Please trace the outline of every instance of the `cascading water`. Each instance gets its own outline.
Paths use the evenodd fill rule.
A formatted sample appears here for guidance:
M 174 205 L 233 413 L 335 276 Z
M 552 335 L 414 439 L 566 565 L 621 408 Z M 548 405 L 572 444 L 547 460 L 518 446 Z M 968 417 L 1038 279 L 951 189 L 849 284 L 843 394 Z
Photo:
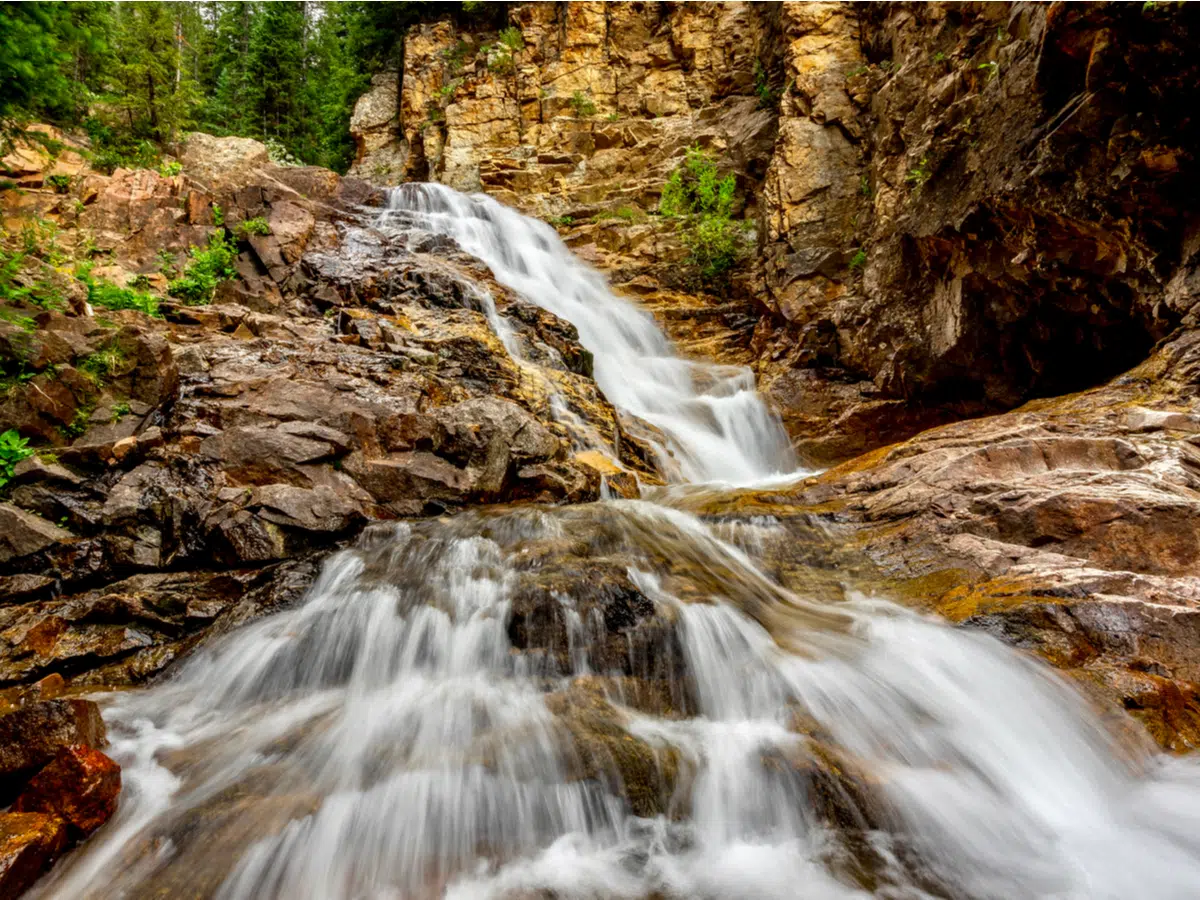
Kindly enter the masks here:
M 756 393 L 753 374 L 744 368 L 689 361 L 677 356 L 651 316 L 613 294 L 602 276 L 579 261 L 546 223 L 522 215 L 484 195 L 469 196 L 439 184 L 406 184 L 392 190 L 379 226 L 412 228 L 452 237 L 465 251 L 486 263 L 500 283 L 577 327 L 582 345 L 593 354 L 595 380 L 612 404 L 647 421 L 662 431 L 684 481 L 753 484 L 771 476 L 794 473 L 798 466 L 781 425 Z
M 40 897 L 336 898 L 649 900 L 653 898 L 1192 898 L 1200 896 L 1200 767 L 1120 745 L 1053 674 L 987 637 L 950 629 L 867 597 L 826 605 L 784 591 L 756 560 L 784 528 L 770 518 L 712 525 L 677 509 L 641 501 L 615 501 L 557 509 L 530 508 L 371 528 L 356 548 L 333 556 L 302 605 L 244 627 L 207 647 L 156 688 L 109 698 L 106 713 L 127 786 L 116 818 L 40 886 Z M 688 478 L 733 481 L 769 477 L 779 466 L 778 428 L 741 376 L 677 361 L 650 320 L 616 298 L 543 227 L 486 200 L 416 185 L 393 197 L 393 216 L 453 237 L 490 265 L 500 281 L 577 325 L 608 397 L 663 429 Z M 566 649 L 539 646 L 519 629 L 529 584 L 553 571 L 558 552 L 576 575 L 542 590 L 538 617 L 564 623 Z M 651 636 L 640 643 L 629 620 L 609 628 L 607 603 L 634 594 Z M 616 594 L 594 583 L 590 563 L 629 582 Z

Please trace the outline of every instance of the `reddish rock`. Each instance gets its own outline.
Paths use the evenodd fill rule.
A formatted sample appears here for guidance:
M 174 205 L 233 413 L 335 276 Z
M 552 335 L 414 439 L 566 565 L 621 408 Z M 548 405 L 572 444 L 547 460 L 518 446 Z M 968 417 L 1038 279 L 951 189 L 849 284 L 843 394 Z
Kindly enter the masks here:
M 32 779 L 13 805 L 13 811 L 43 813 L 60 817 L 68 824 L 73 838 L 85 837 L 105 823 L 114 814 L 121 787 L 121 771 L 119 765 L 100 751 L 82 744 L 62 748 L 55 759 Z
M 105 729 L 97 705 L 91 701 L 75 699 L 57 699 L 36 702 L 0 717 L 0 801 L 6 795 L 11 797 L 27 777 L 52 760 L 61 748 L 74 745 L 101 747 L 106 744 Z
M 14 813 L 0 814 L 0 897 L 15 898 L 31 887 L 44 872 L 52 865 L 67 843 L 67 824 L 56 816 L 37 813 Z

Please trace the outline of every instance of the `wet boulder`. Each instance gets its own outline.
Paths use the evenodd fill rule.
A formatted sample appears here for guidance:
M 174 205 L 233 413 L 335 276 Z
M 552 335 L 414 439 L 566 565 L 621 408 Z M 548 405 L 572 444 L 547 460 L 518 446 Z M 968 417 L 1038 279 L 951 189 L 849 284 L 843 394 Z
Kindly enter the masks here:
M 74 534 L 34 514 L 7 503 L 0 503 L 0 563 L 6 563 L 27 557 L 74 539 Z
M 29 776 L 51 761 L 62 747 L 80 745 L 100 748 L 107 743 L 105 729 L 98 707 L 93 701 L 77 699 L 55 699 L 32 703 L 0 717 L 0 791 L 11 795 Z
M 13 811 L 56 816 L 67 823 L 70 835 L 74 840 L 86 837 L 110 819 L 115 811 L 121 787 L 121 770 L 119 765 L 103 753 L 89 746 L 76 744 L 61 748 L 55 758 L 30 780 L 13 805 Z
M 66 847 L 68 838 L 66 822 L 56 816 L 37 813 L 0 813 L 0 897 L 15 898 L 31 887 L 54 862 Z

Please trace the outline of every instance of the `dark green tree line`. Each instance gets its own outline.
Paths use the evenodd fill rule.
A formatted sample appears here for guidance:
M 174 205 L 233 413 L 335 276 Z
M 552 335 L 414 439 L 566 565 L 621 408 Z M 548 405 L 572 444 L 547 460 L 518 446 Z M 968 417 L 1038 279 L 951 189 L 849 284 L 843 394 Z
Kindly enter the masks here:
M 189 130 L 252 137 L 277 144 L 298 160 L 344 171 L 354 156 L 348 128 L 354 104 L 376 72 L 399 65 L 404 34 L 413 24 L 450 16 L 464 23 L 502 24 L 506 10 L 503 3 L 373 2 L 209 2 L 0 2 L 0 125 L 8 135 L 24 121 L 39 119 L 87 129 L 98 148 L 115 162 L 143 158 L 151 149 Z

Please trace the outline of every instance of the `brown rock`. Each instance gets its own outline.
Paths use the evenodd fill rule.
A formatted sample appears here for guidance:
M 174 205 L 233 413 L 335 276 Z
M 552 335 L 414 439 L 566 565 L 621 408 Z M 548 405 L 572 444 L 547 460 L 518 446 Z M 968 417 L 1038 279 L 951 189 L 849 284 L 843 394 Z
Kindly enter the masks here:
M 105 728 L 97 706 L 93 701 L 74 699 L 57 699 L 31 703 L 18 710 L 0 716 L 0 785 L 9 793 L 28 776 L 54 758 L 62 747 L 74 745 L 101 747 L 106 745 Z
M 0 897 L 16 898 L 33 885 L 54 862 L 65 848 L 68 838 L 66 823 L 54 815 L 10 812 L 0 814 Z
M 5 563 L 31 555 L 68 541 L 74 540 L 74 534 L 33 514 L 7 503 L 0 503 L 0 563 Z
M 73 838 L 80 839 L 90 834 L 106 822 L 114 814 L 121 787 L 121 767 L 100 751 L 86 745 L 71 745 L 60 749 L 54 760 L 44 767 L 26 786 L 13 805 L 14 812 L 41 813 L 59 817 L 67 823 Z

